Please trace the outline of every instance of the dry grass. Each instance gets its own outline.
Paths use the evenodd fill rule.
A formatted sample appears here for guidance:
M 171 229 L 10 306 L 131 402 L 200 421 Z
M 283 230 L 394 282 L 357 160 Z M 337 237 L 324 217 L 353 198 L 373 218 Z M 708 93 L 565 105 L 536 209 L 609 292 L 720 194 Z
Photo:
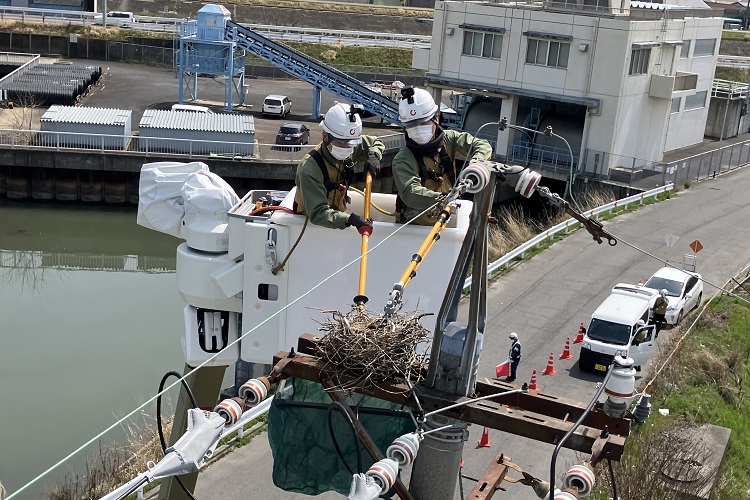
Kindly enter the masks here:
M 617 489 L 618 497 L 630 500 L 693 500 L 695 492 L 705 488 L 713 478 L 703 466 L 711 457 L 706 444 L 693 439 L 693 425 L 683 421 L 670 428 L 642 433 L 638 439 L 629 439 L 626 453 L 619 462 L 612 462 Z M 606 466 L 598 466 L 597 471 L 597 484 L 599 488 L 611 490 L 612 484 L 609 472 Z
M 433 18 L 434 10 L 432 9 L 380 6 L 364 4 L 313 2 L 309 2 L 303 3 L 292 0 L 236 0 L 225 4 L 254 5 L 271 7 L 300 9 L 302 4 L 306 10 L 340 11 L 342 12 L 405 17 Z
M 67 474 L 64 480 L 49 493 L 49 500 L 69 500 L 96 499 L 101 497 L 145 471 L 147 461 L 158 462 L 164 455 L 159 440 L 155 420 L 144 413 L 141 422 L 127 426 L 127 445 L 122 448 L 114 445 L 105 447 L 100 441 L 97 451 L 87 455 L 82 471 L 74 469 Z M 171 418 L 164 423 L 165 440 L 169 442 L 172 423 Z

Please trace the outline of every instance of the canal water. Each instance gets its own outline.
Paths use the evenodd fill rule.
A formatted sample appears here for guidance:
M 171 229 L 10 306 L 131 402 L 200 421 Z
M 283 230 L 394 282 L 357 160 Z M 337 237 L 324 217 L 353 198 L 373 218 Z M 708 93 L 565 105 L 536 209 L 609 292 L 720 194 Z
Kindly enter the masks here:
M 161 377 L 169 370 L 183 371 L 184 359 L 180 345 L 183 301 L 176 291 L 175 252 L 180 240 L 136 225 L 136 207 L 28 202 L 0 199 L 0 479 L 11 494 L 155 394 Z M 46 498 L 44 492 L 82 463 L 85 454 L 77 456 L 19 496 L 24 499 Z M 118 428 L 101 438 L 104 445 L 123 438 L 124 431 Z M 144 410 L 153 417 L 153 403 Z

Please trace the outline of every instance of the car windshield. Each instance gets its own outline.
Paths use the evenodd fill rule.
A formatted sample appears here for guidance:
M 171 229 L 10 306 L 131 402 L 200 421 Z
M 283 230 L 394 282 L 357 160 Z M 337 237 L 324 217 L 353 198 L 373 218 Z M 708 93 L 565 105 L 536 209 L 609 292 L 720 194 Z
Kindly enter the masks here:
M 626 345 L 629 341 L 631 329 L 628 325 L 593 318 L 587 331 L 587 335 L 590 339 L 618 345 Z
M 643 285 L 647 287 L 658 290 L 667 289 L 667 295 L 679 297 L 682 291 L 683 283 L 679 281 L 671 280 L 659 277 L 653 276 Z
M 289 126 L 282 126 L 279 131 L 280 134 L 296 134 L 301 132 L 300 128 Z
M 265 99 L 265 104 L 271 106 L 281 106 L 281 102 L 280 100 L 272 99 L 267 99 L 266 101 Z

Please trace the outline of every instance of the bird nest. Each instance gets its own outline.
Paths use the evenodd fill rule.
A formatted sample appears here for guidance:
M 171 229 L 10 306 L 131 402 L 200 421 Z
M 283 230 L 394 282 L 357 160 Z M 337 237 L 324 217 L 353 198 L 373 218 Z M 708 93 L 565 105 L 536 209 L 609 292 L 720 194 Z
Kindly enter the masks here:
M 329 320 L 321 324 L 320 331 L 327 332 L 317 345 L 317 354 L 322 360 L 335 368 L 331 373 L 331 381 L 336 388 L 349 392 L 374 386 L 393 393 L 392 389 L 385 389 L 382 385 L 407 382 L 417 385 L 424 380 L 425 363 L 428 358 L 429 331 L 420 324 L 420 319 L 428 314 L 416 312 L 408 314 L 399 312 L 387 318 L 380 314 L 355 307 L 348 314 L 337 311 L 323 311 L 332 315 Z

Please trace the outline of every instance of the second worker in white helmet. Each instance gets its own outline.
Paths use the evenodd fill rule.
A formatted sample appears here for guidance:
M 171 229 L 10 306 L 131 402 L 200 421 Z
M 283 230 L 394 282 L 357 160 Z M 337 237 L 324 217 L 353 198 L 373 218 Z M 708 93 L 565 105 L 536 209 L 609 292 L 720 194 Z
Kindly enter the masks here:
M 393 175 L 398 192 L 397 207 L 399 222 L 407 222 L 435 204 L 441 194 L 449 192 L 466 160 L 488 160 L 492 154 L 492 148 L 486 140 L 474 138 L 470 133 L 443 129 L 439 124 L 439 108 L 428 91 L 418 88 L 407 88 L 402 90 L 402 97 L 399 103 L 399 118 L 405 129 L 406 146 L 397 153 L 392 163 Z M 418 224 L 433 224 L 437 218 L 423 214 L 414 221 Z
M 374 175 L 378 173 L 385 144 L 376 136 L 362 135 L 362 122 L 358 113 L 347 104 L 336 102 L 326 113 L 321 123 L 323 141 L 298 164 L 295 180 L 297 190 L 295 195 L 294 212 L 308 215 L 311 223 L 326 227 L 342 229 L 353 225 L 360 233 L 372 230 L 372 223 L 355 214 L 347 214 L 347 189 L 353 178 L 355 166 L 362 165 L 370 170 Z

